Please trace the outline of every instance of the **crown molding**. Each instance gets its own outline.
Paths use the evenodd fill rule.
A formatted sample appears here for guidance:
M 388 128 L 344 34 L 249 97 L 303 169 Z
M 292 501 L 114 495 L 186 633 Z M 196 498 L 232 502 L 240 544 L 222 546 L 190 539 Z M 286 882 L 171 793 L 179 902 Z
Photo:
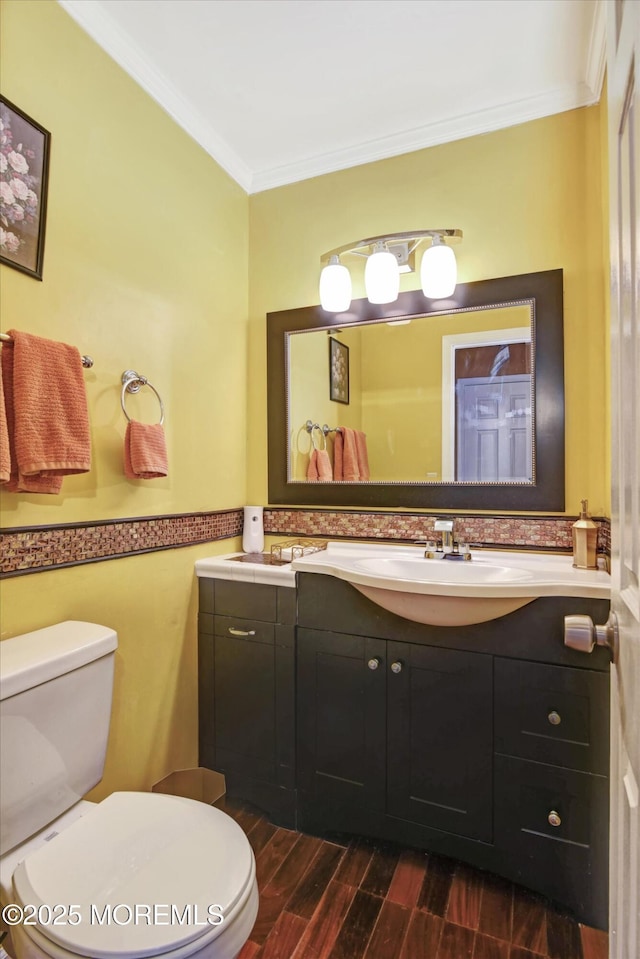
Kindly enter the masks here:
M 592 104 L 598 100 L 586 83 L 570 91 L 562 90 L 538 96 L 505 103 L 499 106 L 477 111 L 394 135 L 369 141 L 346 149 L 323 154 L 255 173 L 252 180 L 250 193 L 255 193 L 344 169 L 449 142 L 490 132 Z
M 602 91 L 606 66 L 607 36 L 606 21 L 607 17 L 605 0 L 596 0 L 589 42 L 585 78 L 586 85 L 593 92 L 594 102 L 599 101 Z
M 96 0 L 56 0 L 71 18 L 161 106 L 163 110 L 197 142 L 246 192 L 250 191 L 252 179 L 251 170 L 235 152 L 215 131 L 211 125 L 175 88 L 162 73 L 152 66 L 138 46 L 124 33 Z

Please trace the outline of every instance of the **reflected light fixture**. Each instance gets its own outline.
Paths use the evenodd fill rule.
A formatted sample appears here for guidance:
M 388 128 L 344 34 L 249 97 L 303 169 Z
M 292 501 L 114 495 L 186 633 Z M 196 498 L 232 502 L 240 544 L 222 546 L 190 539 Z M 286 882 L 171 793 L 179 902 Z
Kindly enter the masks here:
M 356 241 L 327 252 L 320 257 L 323 267 L 320 279 L 320 300 L 322 308 L 328 312 L 344 312 L 349 309 L 351 298 L 351 279 L 348 268 L 341 262 L 341 256 L 353 255 L 366 258 L 365 273 L 365 289 L 368 300 L 374 304 L 393 303 L 399 295 L 399 273 L 415 272 L 416 254 L 421 246 L 431 243 L 423 252 L 420 274 L 424 295 L 432 300 L 451 296 L 456 286 L 456 262 L 454 253 L 448 243 L 461 241 L 463 234 L 459 229 L 439 229 L 389 234 Z

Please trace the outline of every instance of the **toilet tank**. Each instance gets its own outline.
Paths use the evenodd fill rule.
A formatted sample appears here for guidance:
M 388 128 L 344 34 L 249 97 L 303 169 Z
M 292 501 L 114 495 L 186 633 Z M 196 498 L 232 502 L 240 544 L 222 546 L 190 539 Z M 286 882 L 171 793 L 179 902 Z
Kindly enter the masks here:
M 113 681 L 114 654 L 117 646 L 117 634 L 111 628 L 87 622 L 68 621 L 8 639 L 0 643 L 0 855 L 5 853 L 43 828 L 76 803 L 102 779 L 109 727 Z

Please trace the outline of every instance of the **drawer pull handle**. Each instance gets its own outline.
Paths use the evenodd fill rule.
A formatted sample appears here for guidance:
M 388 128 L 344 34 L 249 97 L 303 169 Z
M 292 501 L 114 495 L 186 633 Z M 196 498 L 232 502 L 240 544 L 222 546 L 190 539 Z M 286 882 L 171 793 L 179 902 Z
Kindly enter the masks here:
M 239 629 L 235 627 L 228 627 L 228 631 L 231 635 L 239 637 L 255 636 L 256 632 L 255 630 L 245 630 Z
M 402 662 L 398 660 L 391 664 L 391 671 L 395 674 L 399 674 L 402 670 L 403 666 Z
M 559 827 L 562 821 L 560 816 L 557 811 L 553 810 L 548 814 L 548 821 L 551 826 L 555 827 Z
M 561 721 L 561 716 L 557 711 L 553 710 L 548 715 L 548 721 L 550 724 L 555 726 L 560 725 Z
M 369 659 L 367 665 L 370 670 L 374 670 L 378 669 L 381 664 L 381 660 L 380 657 L 374 657 Z

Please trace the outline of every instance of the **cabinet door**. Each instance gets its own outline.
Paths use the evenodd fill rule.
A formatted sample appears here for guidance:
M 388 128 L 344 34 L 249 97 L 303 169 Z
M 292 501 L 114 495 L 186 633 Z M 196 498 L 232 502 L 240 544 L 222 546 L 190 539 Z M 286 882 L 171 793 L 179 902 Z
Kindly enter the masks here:
M 492 658 L 487 655 L 395 642 L 388 642 L 388 766 L 387 811 L 391 815 L 462 836 L 489 841 L 492 837 Z
M 275 707 L 276 669 L 274 645 L 228 636 L 216 635 L 214 641 L 214 725 L 216 768 L 273 783 L 276 776 L 275 764 L 276 742 Z
M 335 803 L 370 809 L 382 809 L 384 804 L 386 711 L 385 706 L 385 641 L 301 628 L 298 632 L 298 786 L 301 791 L 321 803 Z

